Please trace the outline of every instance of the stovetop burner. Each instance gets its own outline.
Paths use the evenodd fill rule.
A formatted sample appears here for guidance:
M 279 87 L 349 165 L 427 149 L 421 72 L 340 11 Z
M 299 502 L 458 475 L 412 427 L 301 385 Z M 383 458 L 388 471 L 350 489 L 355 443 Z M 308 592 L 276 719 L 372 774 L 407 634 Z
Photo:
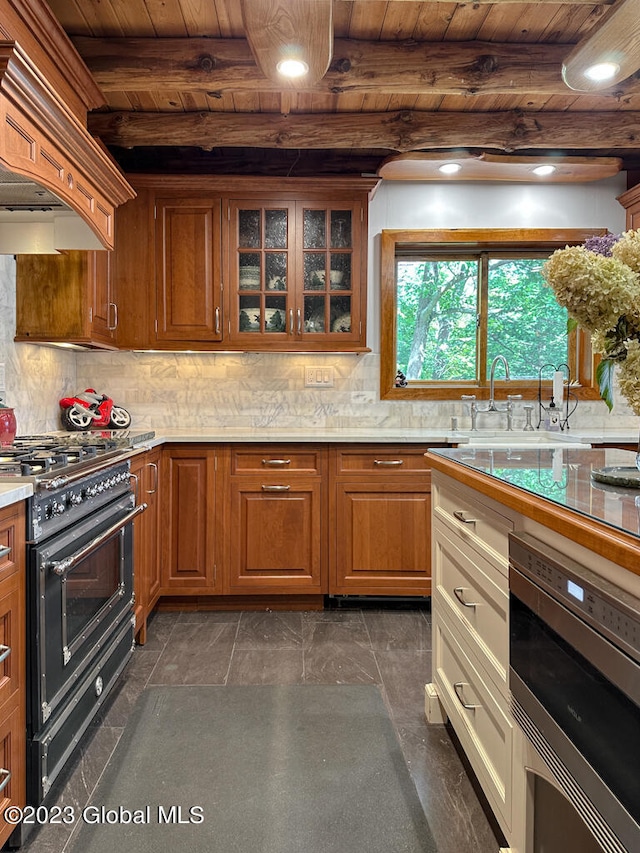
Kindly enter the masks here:
M 66 436 L 18 436 L 10 447 L 0 447 L 0 479 L 21 477 L 36 478 L 41 475 L 51 473 L 66 473 L 101 459 L 120 455 L 126 447 L 110 437 L 99 437 L 82 433 Z

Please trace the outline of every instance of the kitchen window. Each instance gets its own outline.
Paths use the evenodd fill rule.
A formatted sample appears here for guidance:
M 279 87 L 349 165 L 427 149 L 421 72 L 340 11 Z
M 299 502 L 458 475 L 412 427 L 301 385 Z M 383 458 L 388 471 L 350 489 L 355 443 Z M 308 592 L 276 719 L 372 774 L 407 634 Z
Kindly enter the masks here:
M 547 365 L 568 364 L 577 398 L 598 398 L 590 336 L 579 330 L 567 334 L 567 311 L 559 306 L 541 274 L 543 262 L 555 249 L 583 242 L 588 237 L 606 230 L 510 229 L 458 229 L 446 231 L 383 231 L 381 242 L 381 398 L 386 399 L 455 399 L 468 392 L 487 399 L 491 361 L 500 354 L 509 361 L 511 381 L 506 385 L 502 368 L 496 378 L 496 398 L 517 393 L 528 399 L 537 398 L 540 369 Z M 406 387 L 395 384 L 398 370 L 407 378 Z M 552 368 L 545 368 L 542 379 L 550 381 Z

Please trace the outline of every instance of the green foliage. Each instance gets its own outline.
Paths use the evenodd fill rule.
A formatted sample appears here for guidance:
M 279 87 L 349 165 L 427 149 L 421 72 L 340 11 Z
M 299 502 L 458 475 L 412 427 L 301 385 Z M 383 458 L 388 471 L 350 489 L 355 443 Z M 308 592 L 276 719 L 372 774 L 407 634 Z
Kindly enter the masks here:
M 596 370 L 596 377 L 601 397 L 611 412 L 613 406 L 613 384 L 615 361 L 612 359 L 603 358 L 599 363 Z
M 398 312 L 397 321 L 397 366 L 411 380 L 444 381 L 466 380 L 475 381 L 478 375 L 477 357 L 480 329 L 478 299 L 482 266 L 479 254 L 453 259 L 434 256 L 422 260 L 399 261 L 397 265 Z M 498 354 L 505 354 L 509 361 L 512 379 L 536 379 L 541 366 L 548 363 L 559 364 L 567 361 L 566 311 L 558 305 L 550 288 L 546 287 L 541 275 L 543 258 L 496 257 L 489 257 L 488 269 L 486 322 L 488 364 Z

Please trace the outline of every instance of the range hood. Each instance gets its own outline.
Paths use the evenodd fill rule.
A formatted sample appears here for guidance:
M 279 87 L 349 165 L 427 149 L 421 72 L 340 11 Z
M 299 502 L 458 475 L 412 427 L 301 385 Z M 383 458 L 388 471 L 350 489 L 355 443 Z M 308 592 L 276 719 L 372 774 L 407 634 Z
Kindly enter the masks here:
M 56 254 L 66 250 L 88 250 L 105 248 L 95 233 L 82 218 L 54 194 L 29 178 L 6 171 L 0 167 L 0 254 Z

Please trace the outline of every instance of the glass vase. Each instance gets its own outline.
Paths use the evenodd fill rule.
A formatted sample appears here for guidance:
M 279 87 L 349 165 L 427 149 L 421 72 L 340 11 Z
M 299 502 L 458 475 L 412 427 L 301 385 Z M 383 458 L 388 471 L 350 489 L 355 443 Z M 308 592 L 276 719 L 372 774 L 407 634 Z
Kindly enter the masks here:
M 0 408 L 0 446 L 8 446 L 12 444 L 15 438 L 16 432 L 16 420 L 14 410 L 11 408 Z

